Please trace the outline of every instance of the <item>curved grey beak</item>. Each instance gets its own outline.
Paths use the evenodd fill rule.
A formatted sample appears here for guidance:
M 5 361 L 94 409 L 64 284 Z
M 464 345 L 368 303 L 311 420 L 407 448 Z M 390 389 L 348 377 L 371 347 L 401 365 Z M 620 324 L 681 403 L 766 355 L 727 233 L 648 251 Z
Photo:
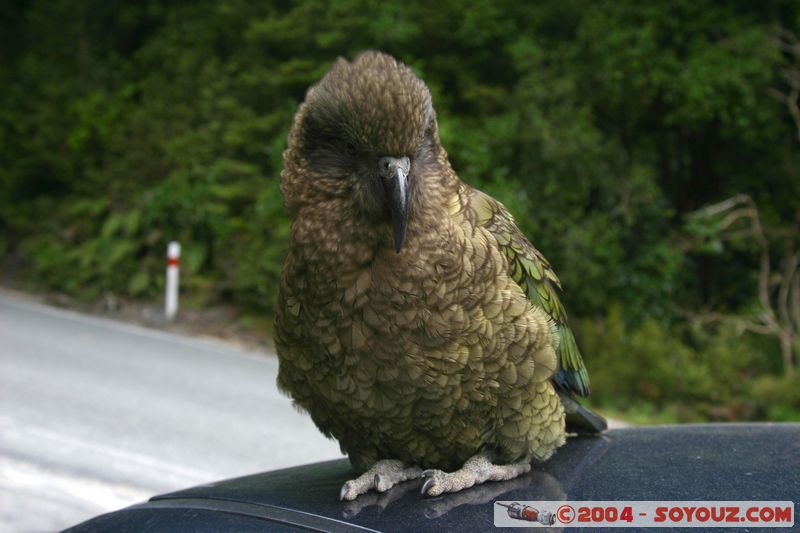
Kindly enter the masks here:
M 395 251 L 399 253 L 404 243 L 408 218 L 408 172 L 410 168 L 410 160 L 406 157 L 399 158 L 385 157 L 380 160 L 380 169 L 393 227 Z

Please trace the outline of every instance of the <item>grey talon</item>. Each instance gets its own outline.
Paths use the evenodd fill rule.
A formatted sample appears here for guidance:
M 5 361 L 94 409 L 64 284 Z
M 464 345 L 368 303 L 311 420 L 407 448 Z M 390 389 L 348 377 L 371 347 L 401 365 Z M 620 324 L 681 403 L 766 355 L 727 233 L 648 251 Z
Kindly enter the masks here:
M 344 501 L 345 500 L 345 496 L 348 491 L 348 485 L 346 484 L 344 485 L 343 485 L 341 490 L 340 491 L 340 501 Z
M 427 495 L 427 489 L 435 484 L 435 483 L 434 479 L 430 478 L 425 481 L 421 489 L 420 495 Z
M 373 481 L 375 489 L 379 492 L 383 492 L 380 487 L 381 487 L 381 478 L 380 474 L 375 474 L 374 477 Z
M 421 477 L 426 477 L 435 473 L 435 470 L 433 469 L 427 469 L 422 472 Z

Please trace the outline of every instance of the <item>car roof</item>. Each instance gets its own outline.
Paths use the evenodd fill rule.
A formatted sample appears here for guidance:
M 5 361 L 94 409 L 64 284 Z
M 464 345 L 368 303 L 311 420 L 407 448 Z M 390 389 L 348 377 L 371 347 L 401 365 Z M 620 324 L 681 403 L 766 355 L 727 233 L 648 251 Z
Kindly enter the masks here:
M 800 485 L 800 423 L 776 424 L 762 423 L 758 424 L 712 424 L 641 427 L 612 430 L 598 437 L 572 437 L 552 458 L 525 475 L 510 481 L 486 483 L 458 493 L 429 499 L 419 496 L 420 481 L 407 482 L 383 494 L 368 493 L 351 502 L 338 502 L 339 488 L 355 475 L 346 460 L 331 461 L 221 481 L 154 497 L 148 502 L 92 519 L 68 531 L 76 532 L 91 531 L 297 531 L 492 531 L 494 501 L 581 500 L 793 500 Z

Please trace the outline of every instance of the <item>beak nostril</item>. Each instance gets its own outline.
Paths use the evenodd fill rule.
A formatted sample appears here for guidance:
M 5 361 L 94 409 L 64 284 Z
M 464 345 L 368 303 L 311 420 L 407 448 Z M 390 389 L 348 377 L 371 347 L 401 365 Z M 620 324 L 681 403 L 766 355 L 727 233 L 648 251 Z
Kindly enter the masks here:
M 400 169 L 406 175 L 409 173 L 411 165 L 410 161 L 408 157 L 397 158 L 386 156 L 379 158 L 377 166 L 380 172 L 387 176 L 392 173 L 397 169 Z

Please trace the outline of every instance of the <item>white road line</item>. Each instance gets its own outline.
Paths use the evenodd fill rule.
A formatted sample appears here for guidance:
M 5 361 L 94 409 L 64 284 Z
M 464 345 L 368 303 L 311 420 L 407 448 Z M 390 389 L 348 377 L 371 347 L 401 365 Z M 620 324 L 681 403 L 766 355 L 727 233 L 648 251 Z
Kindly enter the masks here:
M 12 443 L 34 443 L 40 447 L 45 446 L 50 449 L 63 450 L 72 454 L 77 457 L 96 457 L 101 456 L 112 461 L 116 461 L 130 467 L 147 469 L 182 480 L 186 483 L 203 483 L 216 477 L 213 473 L 185 467 L 144 455 L 58 433 L 39 427 L 32 427 L 28 424 L 19 422 L 7 416 L 0 416 L 0 447 L 3 442 Z
M 43 497 L 47 494 L 57 498 L 67 496 L 71 499 L 76 499 L 101 508 L 104 511 L 109 511 L 149 499 L 154 493 L 151 489 L 102 481 L 89 477 L 76 475 L 52 469 L 43 469 L 41 465 L 0 456 L 0 488 L 16 491 L 26 491 L 33 492 Z

